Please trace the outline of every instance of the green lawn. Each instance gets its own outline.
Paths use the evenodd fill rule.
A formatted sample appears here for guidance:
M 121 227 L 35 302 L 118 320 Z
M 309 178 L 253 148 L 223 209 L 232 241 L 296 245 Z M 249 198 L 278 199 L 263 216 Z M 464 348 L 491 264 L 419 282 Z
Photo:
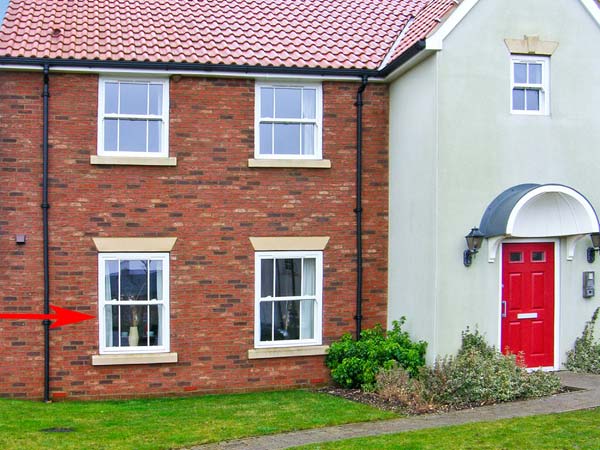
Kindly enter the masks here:
M 286 391 L 229 395 L 212 395 L 190 398 L 133 400 L 129 401 L 99 401 L 77 402 L 73 401 L 45 404 L 39 402 L 1 399 L 0 404 L 0 450 L 18 449 L 123 449 L 164 449 L 181 447 L 204 443 L 354 422 L 397 417 L 393 414 L 324 394 L 301 391 Z M 40 431 L 49 428 L 73 428 L 73 432 L 48 433 Z
M 592 449 L 596 450 L 600 448 L 600 408 L 596 409 L 569 413 L 545 415 L 519 419 L 514 419 L 425 430 L 370 438 L 362 438 L 317 445 L 298 447 L 304 449 L 340 449 L 344 450 L 387 449 L 418 450 L 451 450 L 522 449 L 531 450 Z

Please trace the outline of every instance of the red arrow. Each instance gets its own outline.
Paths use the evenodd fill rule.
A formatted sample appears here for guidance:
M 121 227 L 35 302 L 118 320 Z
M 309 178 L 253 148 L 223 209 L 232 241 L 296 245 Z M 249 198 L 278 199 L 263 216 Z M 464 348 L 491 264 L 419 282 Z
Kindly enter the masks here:
M 35 314 L 13 313 L 0 313 L 0 319 L 14 319 L 37 320 L 54 320 L 50 327 L 51 328 L 55 328 L 74 323 L 91 319 L 95 317 L 95 316 L 90 315 L 67 309 L 52 305 L 49 305 L 56 314 Z

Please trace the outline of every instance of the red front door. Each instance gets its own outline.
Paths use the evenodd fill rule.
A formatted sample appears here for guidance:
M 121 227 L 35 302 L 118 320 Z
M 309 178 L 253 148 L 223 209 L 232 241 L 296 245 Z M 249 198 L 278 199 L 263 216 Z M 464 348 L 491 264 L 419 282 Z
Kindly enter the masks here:
M 503 246 L 502 277 L 502 299 L 501 346 L 503 352 L 523 353 L 527 367 L 554 366 L 554 306 L 555 302 L 554 243 L 507 243 Z

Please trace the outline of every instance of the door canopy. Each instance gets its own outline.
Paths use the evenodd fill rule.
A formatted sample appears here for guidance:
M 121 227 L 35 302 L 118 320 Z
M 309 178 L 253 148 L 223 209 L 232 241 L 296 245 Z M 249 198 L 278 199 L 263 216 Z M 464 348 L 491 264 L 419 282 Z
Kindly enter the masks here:
M 510 188 L 498 195 L 487 208 L 481 220 L 479 229 L 488 239 L 488 261 L 493 262 L 496 257 L 498 246 L 503 239 L 511 237 L 544 238 L 567 237 L 567 260 L 573 259 L 576 241 L 586 235 L 600 231 L 597 215 L 594 208 L 585 196 L 570 187 L 556 184 L 522 184 Z
M 598 217 L 592 205 L 582 194 L 567 186 L 554 184 L 522 184 L 507 189 L 494 199 L 485 211 L 480 224 L 480 231 L 487 237 L 501 236 L 524 237 L 551 237 L 584 235 L 599 231 Z

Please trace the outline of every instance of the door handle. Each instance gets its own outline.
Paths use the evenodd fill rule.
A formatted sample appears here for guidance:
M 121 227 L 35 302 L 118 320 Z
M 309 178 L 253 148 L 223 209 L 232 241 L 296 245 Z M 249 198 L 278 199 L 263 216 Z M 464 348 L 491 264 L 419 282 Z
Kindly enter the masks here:
M 507 317 L 507 302 L 503 300 L 502 303 L 502 310 L 501 315 L 503 318 Z

